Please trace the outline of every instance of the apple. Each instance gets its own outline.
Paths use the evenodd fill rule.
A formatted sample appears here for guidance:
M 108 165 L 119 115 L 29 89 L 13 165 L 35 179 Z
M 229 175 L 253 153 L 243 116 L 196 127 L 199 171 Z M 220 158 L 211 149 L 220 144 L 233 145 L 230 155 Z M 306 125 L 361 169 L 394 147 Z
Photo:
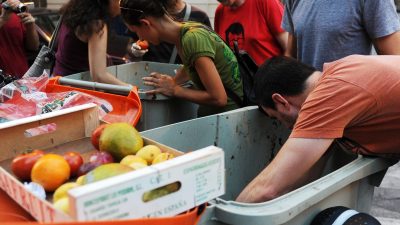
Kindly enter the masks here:
M 98 150 L 99 150 L 99 140 L 102 133 L 104 129 L 108 124 L 103 124 L 99 126 L 92 132 L 91 141 L 93 146 Z
M 83 163 L 84 161 L 80 153 L 72 151 L 68 151 L 63 154 L 64 159 L 67 161 L 70 167 L 70 177 L 75 177 L 80 167 Z
M 111 154 L 107 152 L 102 151 L 98 151 L 91 154 L 89 158 L 89 162 L 99 163 L 102 164 L 113 163 L 114 161 L 114 160 Z
M 80 177 L 86 174 L 97 167 L 101 165 L 103 165 L 97 162 L 86 162 L 82 164 L 79 168 L 77 172 L 77 177 Z

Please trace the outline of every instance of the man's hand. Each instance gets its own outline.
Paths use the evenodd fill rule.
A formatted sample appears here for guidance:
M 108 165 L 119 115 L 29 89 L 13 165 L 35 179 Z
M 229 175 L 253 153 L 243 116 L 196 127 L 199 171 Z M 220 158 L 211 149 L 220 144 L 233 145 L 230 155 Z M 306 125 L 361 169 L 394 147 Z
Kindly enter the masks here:
M 7 10 L 2 8 L 1 11 L 0 18 L 5 22 L 7 22 L 9 19 L 12 13 L 13 13 L 11 9 L 9 9 Z M 20 1 L 14 0 L 8 0 L 4 2 L 4 3 L 8 4 L 11 8 L 14 7 L 18 6 L 19 2 Z
M 33 25 L 35 23 L 35 19 L 30 13 L 27 12 L 16 14 L 21 18 L 21 22 L 26 26 L 27 25 Z
M 327 150 L 333 141 L 333 139 L 321 139 L 299 138 L 289 138 L 272 162 L 243 190 L 237 198 L 236 201 L 249 203 L 262 202 L 278 197 L 299 187 L 312 180 L 318 175 L 319 169 L 312 168 Z

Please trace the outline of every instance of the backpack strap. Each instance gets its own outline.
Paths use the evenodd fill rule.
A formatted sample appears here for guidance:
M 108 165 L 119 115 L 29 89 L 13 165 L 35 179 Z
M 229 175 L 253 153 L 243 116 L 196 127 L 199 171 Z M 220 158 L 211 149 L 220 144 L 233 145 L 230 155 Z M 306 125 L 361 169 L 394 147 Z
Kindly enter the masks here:
M 185 22 L 187 22 L 189 19 L 191 11 L 191 6 L 190 4 L 186 2 L 185 5 L 186 3 L 185 10 L 185 14 L 183 20 Z M 176 46 L 174 46 L 169 62 L 170 64 L 174 64 L 176 60 L 177 54 L 177 50 Z

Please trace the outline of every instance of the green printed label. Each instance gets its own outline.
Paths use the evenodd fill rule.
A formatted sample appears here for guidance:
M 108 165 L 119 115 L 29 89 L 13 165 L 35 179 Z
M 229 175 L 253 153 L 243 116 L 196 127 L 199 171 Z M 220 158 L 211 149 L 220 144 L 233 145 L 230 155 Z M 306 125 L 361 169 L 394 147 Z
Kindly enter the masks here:
M 219 163 L 220 163 L 220 158 L 216 158 L 218 159 L 215 159 L 205 162 L 201 164 L 198 164 L 192 167 L 186 169 L 182 172 L 185 174 L 198 170 L 202 169 L 209 166 Z

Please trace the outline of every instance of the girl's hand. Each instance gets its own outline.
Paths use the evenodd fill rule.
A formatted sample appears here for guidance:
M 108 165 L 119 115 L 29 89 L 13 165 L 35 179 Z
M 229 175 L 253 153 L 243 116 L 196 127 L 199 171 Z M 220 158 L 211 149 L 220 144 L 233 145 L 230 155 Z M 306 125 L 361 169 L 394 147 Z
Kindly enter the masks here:
M 150 76 L 142 78 L 144 82 L 145 85 L 152 86 L 156 89 L 147 91 L 146 94 L 150 94 L 148 95 L 160 93 L 167 96 L 175 96 L 175 91 L 178 86 L 173 78 L 170 76 L 158 73 L 151 73 Z

